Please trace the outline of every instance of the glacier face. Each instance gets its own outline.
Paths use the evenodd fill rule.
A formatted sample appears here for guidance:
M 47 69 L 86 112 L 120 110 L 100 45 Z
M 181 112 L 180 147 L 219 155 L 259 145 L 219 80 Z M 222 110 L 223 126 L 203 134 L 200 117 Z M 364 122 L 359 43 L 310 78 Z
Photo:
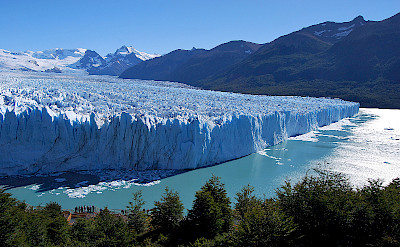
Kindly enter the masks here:
M 358 110 L 359 104 L 336 99 L 297 97 L 258 96 L 200 90 L 179 83 L 132 80 L 126 80 L 105 76 L 50 75 L 43 73 L 0 72 L 0 175 L 39 174 L 76 170 L 126 169 L 132 170 L 167 169 L 190 169 L 208 166 L 244 156 L 278 143 L 289 137 L 305 133 L 317 128 L 356 114 Z

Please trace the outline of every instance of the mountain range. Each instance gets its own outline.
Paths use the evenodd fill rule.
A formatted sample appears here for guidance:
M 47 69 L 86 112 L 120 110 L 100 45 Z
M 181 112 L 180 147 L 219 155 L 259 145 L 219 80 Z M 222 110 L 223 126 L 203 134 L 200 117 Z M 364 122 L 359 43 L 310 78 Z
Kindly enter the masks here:
M 160 57 L 143 62 L 123 72 L 119 77 L 126 78 L 164 80 L 181 82 L 207 89 L 256 94 L 281 95 L 293 95 L 325 97 L 337 97 L 347 100 L 358 101 L 364 107 L 400 108 L 400 36 L 400 13 L 390 18 L 380 21 L 366 21 L 360 15 L 351 21 L 342 23 L 326 22 L 311 26 L 278 38 L 272 42 L 260 45 L 244 41 L 235 41 L 226 43 L 209 50 L 177 50 Z
M 64 72 L 83 72 L 91 74 L 114 75 L 124 78 L 143 79 L 180 82 L 206 89 L 244 93 L 274 95 L 292 95 L 339 98 L 360 102 L 362 107 L 400 108 L 400 36 L 400 14 L 381 21 L 367 21 L 360 15 L 351 21 L 339 23 L 333 22 L 326 22 L 310 26 L 280 37 L 269 43 L 259 44 L 241 40 L 224 43 L 209 50 L 204 49 L 176 50 L 162 56 L 138 51 L 132 47 L 123 46 L 114 52 L 102 57 L 95 51 L 84 49 L 54 49 L 37 52 L 12 52 L 0 49 L 0 68 L 25 71 Z
M 43 72 L 53 72 L 60 73 L 64 72 L 71 73 L 79 73 L 83 72 L 93 74 L 119 75 L 122 71 L 143 61 L 159 56 L 158 54 L 150 54 L 136 50 L 132 47 L 128 47 L 124 45 L 114 53 L 110 53 L 105 57 L 100 56 L 97 52 L 90 50 L 81 48 L 73 49 L 68 49 L 58 48 L 35 52 L 31 51 L 21 52 L 11 52 L 6 50 L 0 49 L 0 69 Z
M 117 76 L 127 69 L 139 63 L 159 56 L 160 55 L 154 54 L 150 54 L 138 51 L 132 47 L 128 47 L 124 45 L 113 53 L 110 53 L 104 58 L 94 51 L 87 51 L 81 59 L 71 66 L 80 68 L 84 68 L 89 74 L 100 75 L 112 75 Z

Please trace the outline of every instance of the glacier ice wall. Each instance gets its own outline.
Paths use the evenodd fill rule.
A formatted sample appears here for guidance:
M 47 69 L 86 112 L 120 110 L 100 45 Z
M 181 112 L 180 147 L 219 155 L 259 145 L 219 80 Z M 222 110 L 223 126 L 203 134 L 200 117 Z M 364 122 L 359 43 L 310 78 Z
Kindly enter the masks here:
M 289 97 L 255 96 L 199 90 L 168 82 L 161 83 L 132 80 L 121 80 L 109 77 L 82 78 L 68 77 L 53 77 L 26 75 L 21 76 L 13 74 L 0 76 L 0 175 L 47 173 L 72 170 L 127 169 L 141 170 L 152 169 L 190 169 L 208 166 L 244 156 L 278 143 L 292 136 L 306 133 L 317 128 L 357 114 L 359 104 L 336 99 Z

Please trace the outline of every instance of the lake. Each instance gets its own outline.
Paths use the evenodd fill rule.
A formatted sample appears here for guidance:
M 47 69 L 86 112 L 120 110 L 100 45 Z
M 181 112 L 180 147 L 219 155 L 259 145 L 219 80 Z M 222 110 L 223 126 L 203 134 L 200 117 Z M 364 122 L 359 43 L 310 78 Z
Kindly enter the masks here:
M 274 197 L 276 189 L 282 185 L 286 179 L 295 182 L 317 167 L 340 172 L 346 174 L 355 186 L 362 186 L 369 178 L 376 179 L 382 179 L 386 184 L 394 178 L 400 176 L 400 110 L 372 109 L 361 109 L 357 116 L 326 126 L 307 134 L 291 138 L 280 144 L 248 156 L 211 167 L 194 170 L 144 184 L 138 184 L 133 181 L 120 180 L 107 182 L 90 182 L 93 177 L 88 175 L 60 174 L 56 177 L 39 178 L 40 183 L 36 182 L 7 190 L 13 196 L 34 206 L 45 204 L 52 201 L 58 202 L 64 209 L 71 209 L 76 206 L 89 205 L 94 205 L 101 208 L 106 206 L 112 209 L 124 209 L 131 200 L 133 191 L 142 190 L 146 208 L 151 208 L 154 201 L 159 200 L 166 186 L 178 192 L 186 208 L 191 208 L 195 193 L 213 174 L 220 177 L 226 188 L 229 196 L 233 202 L 235 195 L 244 186 L 249 184 L 255 187 L 255 193 L 261 197 Z M 48 180 L 57 184 L 68 180 L 74 180 L 80 187 L 73 189 L 65 187 L 59 187 L 49 190 L 41 189 Z

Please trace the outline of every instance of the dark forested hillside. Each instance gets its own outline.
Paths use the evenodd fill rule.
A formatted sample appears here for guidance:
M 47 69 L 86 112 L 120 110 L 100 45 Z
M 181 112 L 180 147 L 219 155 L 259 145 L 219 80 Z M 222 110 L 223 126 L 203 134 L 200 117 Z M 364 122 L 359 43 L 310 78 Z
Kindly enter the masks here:
M 166 80 L 181 82 L 207 89 L 245 93 L 275 95 L 293 95 L 323 97 L 337 97 L 347 100 L 360 102 L 362 107 L 400 108 L 400 37 L 400 13 L 383 21 L 366 21 L 360 16 L 349 22 L 340 23 L 326 22 L 308 27 L 284 36 L 262 46 L 247 42 L 239 41 L 226 43 L 208 51 L 200 50 L 194 56 L 182 55 L 175 59 L 170 59 L 176 53 L 188 54 L 192 51 L 175 51 L 161 57 L 144 62 L 125 71 L 120 77 L 128 78 Z
M 192 50 L 183 50 L 179 49 L 171 52 L 165 55 L 143 62 L 124 71 L 120 76 L 122 78 L 143 79 L 158 80 L 170 80 L 171 78 L 170 74 L 192 57 L 207 52 L 203 49 L 197 49 L 193 48 Z
M 209 89 L 259 94 L 317 96 L 338 97 L 346 100 L 359 101 L 365 107 L 400 108 L 400 80 L 400 14 L 379 22 L 367 22 L 352 31 L 345 37 L 334 43 L 330 42 L 303 30 L 284 36 L 266 45 L 253 55 L 222 73 L 212 75 L 206 79 L 196 83 L 197 86 Z

